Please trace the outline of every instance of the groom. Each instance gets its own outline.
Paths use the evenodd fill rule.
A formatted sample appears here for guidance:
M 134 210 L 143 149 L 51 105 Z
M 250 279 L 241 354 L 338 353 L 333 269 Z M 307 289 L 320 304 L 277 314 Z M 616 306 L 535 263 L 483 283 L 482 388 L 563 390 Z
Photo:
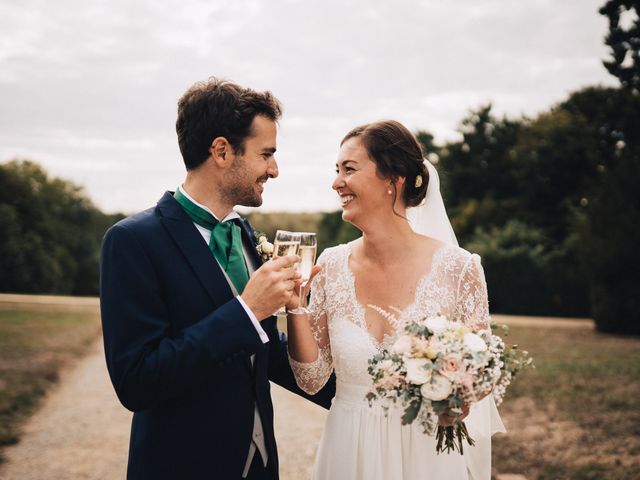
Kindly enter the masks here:
M 310 398 L 297 387 L 288 362 L 285 337 L 280 337 L 272 313 L 288 302 L 298 279 L 290 267 L 298 258 L 292 255 L 262 263 L 253 244 L 253 229 L 232 210 L 235 205 L 260 206 L 265 182 L 279 174 L 276 162 L 276 122 L 281 114 L 280 102 L 268 92 L 257 92 L 226 81 L 212 79 L 192 86 L 179 100 L 176 130 L 187 173 L 184 183 L 174 193 L 166 192 L 155 207 L 116 223 L 104 237 L 101 260 L 101 309 L 107 365 L 115 391 L 123 405 L 133 412 L 127 478 L 132 479 L 278 479 L 278 460 L 273 429 L 273 409 L 270 396 L 270 380 L 327 408 L 336 389 L 333 382 Z

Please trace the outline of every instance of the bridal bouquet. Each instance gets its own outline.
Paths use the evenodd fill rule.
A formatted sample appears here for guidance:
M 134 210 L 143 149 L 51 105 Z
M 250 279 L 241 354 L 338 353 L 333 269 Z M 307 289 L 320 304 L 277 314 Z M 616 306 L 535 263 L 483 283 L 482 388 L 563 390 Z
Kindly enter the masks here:
M 532 359 L 526 351 L 521 351 L 514 345 L 507 347 L 500 337 L 491 332 L 497 327 L 492 323 L 492 329 L 475 332 L 463 324 L 440 315 L 408 322 L 392 346 L 370 359 L 368 370 L 373 380 L 372 390 L 366 395 L 371 405 L 376 399 L 383 400 L 383 408 L 388 409 L 390 403 L 399 402 L 404 408 L 401 424 L 408 424 L 419 421 L 425 433 L 436 433 L 436 452 L 456 450 L 463 454 L 463 439 L 470 445 L 475 445 L 463 421 L 459 419 L 465 406 L 470 406 L 488 394 L 492 394 L 497 404 L 501 403 L 507 387 L 518 371 L 532 364 Z M 455 420 L 452 426 L 438 425 L 439 414 L 447 414 Z

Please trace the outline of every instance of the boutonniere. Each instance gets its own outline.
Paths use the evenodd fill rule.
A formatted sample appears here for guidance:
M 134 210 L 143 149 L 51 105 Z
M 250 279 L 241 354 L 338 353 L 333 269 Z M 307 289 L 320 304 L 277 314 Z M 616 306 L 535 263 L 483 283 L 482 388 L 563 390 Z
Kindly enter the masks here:
M 254 231 L 254 241 L 256 249 L 262 260 L 265 261 L 270 260 L 273 254 L 274 250 L 274 245 L 268 241 L 266 234 L 258 231 Z

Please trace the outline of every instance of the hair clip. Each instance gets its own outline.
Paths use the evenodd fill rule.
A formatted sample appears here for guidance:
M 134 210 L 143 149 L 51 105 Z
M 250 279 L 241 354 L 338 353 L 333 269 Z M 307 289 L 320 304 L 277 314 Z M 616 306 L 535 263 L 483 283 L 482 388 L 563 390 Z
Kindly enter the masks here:
M 419 188 L 421 187 L 423 183 L 423 179 L 421 174 L 419 174 L 418 176 L 417 174 L 415 181 L 415 185 L 414 183 L 415 188 Z

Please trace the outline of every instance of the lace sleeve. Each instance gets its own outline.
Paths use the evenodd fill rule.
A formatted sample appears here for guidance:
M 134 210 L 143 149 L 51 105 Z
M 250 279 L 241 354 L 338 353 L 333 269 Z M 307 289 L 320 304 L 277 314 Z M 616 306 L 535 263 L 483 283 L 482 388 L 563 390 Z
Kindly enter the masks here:
M 326 304 L 325 285 L 327 274 L 322 254 L 317 263 L 324 268 L 314 279 L 311 285 L 311 298 L 309 307 L 312 312 L 309 319 L 312 332 L 318 347 L 318 356 L 313 362 L 307 363 L 299 362 L 288 356 L 298 386 L 309 394 L 315 394 L 325 385 L 332 373 L 333 367 L 328 328 L 327 314 L 325 310 Z
M 488 329 L 490 322 L 487 288 L 482 266 L 478 255 L 472 254 L 467 260 L 461 272 L 458 284 L 456 299 L 456 318 L 476 330 Z

